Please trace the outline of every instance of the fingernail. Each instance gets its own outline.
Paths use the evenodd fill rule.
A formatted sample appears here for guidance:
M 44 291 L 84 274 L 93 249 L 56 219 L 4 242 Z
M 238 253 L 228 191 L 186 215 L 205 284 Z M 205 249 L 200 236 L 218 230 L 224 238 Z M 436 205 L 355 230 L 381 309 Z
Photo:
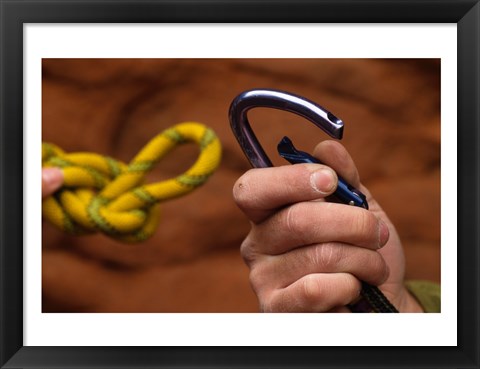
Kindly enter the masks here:
M 379 247 L 377 248 L 382 248 L 387 242 L 389 238 L 389 230 L 388 225 L 384 222 L 380 220 L 379 223 Z
M 48 187 L 49 188 L 56 188 L 60 186 L 62 184 L 63 180 L 63 173 L 60 169 L 52 167 L 50 168 L 46 168 L 42 169 L 42 181 L 43 185 Z
M 312 173 L 310 178 L 312 187 L 317 191 L 323 194 L 330 194 L 334 188 L 335 182 L 334 175 L 332 171 L 328 169 L 322 168 Z

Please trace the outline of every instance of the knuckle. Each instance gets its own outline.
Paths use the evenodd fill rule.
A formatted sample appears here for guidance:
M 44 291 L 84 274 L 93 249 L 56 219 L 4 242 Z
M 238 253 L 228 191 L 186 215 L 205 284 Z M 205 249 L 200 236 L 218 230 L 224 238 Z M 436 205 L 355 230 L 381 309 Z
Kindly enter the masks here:
M 298 219 L 296 215 L 296 206 L 290 206 L 289 208 L 288 206 L 285 216 L 285 227 L 287 231 L 291 233 L 296 232 L 296 230 L 298 226 Z
M 257 257 L 258 253 L 255 250 L 255 244 L 250 236 L 247 236 L 247 237 L 242 243 L 240 247 L 240 253 L 247 265 L 249 265 L 254 262 Z
M 320 270 L 321 271 L 327 271 L 334 270 L 335 268 L 343 258 L 343 249 L 337 245 L 333 243 L 326 243 L 316 246 L 313 251 L 314 255 L 313 254 L 314 261 Z

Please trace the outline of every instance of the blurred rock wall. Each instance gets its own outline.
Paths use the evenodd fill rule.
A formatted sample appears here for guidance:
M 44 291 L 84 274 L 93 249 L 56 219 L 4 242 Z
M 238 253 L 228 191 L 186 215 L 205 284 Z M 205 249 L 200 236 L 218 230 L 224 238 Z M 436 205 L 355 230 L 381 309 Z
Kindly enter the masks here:
M 233 182 L 250 167 L 230 130 L 227 113 L 231 100 L 243 90 L 260 87 L 281 89 L 305 96 L 330 110 L 345 122 L 343 143 L 356 161 L 362 180 L 387 212 L 399 231 L 407 257 L 407 277 L 440 281 L 440 61 L 428 59 L 70 59 L 44 59 L 42 93 L 42 140 L 55 143 L 68 151 L 94 151 L 128 162 L 149 139 L 167 127 L 185 121 L 199 121 L 213 128 L 221 139 L 224 151 L 221 167 L 205 186 L 185 197 L 162 204 L 162 223 L 153 238 L 141 244 L 131 245 L 118 243 L 101 235 L 69 237 L 44 222 L 42 239 L 43 312 L 254 312 L 258 310 L 256 298 L 249 286 L 248 271 L 239 254 L 239 246 L 249 229 L 249 223 L 232 201 Z M 286 164 L 274 154 L 276 143 L 286 134 L 304 151 L 311 151 L 317 143 L 328 138 L 311 124 L 292 114 L 270 109 L 257 109 L 248 114 L 254 130 L 276 165 Z M 150 182 L 177 175 L 190 166 L 196 158 L 197 148 L 193 145 L 178 148 L 149 175 Z

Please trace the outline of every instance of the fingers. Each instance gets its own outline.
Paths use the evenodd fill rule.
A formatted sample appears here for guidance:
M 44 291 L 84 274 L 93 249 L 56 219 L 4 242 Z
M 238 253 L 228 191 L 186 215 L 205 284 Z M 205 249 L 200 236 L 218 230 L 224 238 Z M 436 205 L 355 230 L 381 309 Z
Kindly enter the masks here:
M 248 253 L 275 255 L 281 254 L 297 247 L 328 242 L 340 242 L 375 250 L 385 245 L 389 237 L 389 229 L 387 225 L 371 212 L 361 208 L 339 204 L 322 202 L 302 202 L 290 206 L 277 212 L 272 216 L 253 228 L 242 245 L 242 249 L 251 249 Z
M 358 279 L 373 285 L 379 285 L 385 282 L 389 275 L 389 269 L 384 259 L 378 252 L 340 243 L 327 243 L 323 244 L 302 247 L 278 256 L 261 256 L 257 262 L 252 265 L 251 277 L 251 283 L 259 288 L 276 289 L 284 288 L 309 274 L 326 273 L 348 273 L 353 275 Z
M 268 217 L 279 208 L 292 203 L 311 200 L 322 199 L 335 191 L 337 183 L 337 178 L 335 172 L 323 165 L 313 164 L 298 164 L 271 168 L 253 169 L 247 172 L 237 180 L 233 190 L 233 196 L 237 204 L 250 220 L 256 223 L 260 222 Z
M 268 295 L 260 298 L 262 302 L 261 307 L 262 311 L 267 312 L 322 312 L 329 311 L 337 307 L 347 305 L 356 299 L 360 295 L 361 287 L 360 281 L 353 276 L 347 273 L 339 273 L 337 274 L 311 274 L 307 275 L 285 288 L 271 291 Z
M 383 254 L 376 251 L 387 244 L 390 236 L 389 227 L 381 219 L 381 211 L 368 211 L 363 208 L 328 202 L 324 199 L 336 190 L 339 176 L 369 196 L 360 183 L 358 171 L 351 157 L 341 144 L 331 141 L 324 141 L 315 148 L 314 155 L 324 164 L 301 164 L 289 166 L 251 170 L 238 180 L 233 191 L 236 203 L 253 223 L 251 230 L 241 246 L 241 254 L 250 269 L 250 282 L 256 293 L 263 311 L 301 311 L 346 312 L 345 306 L 357 299 L 361 289 L 360 280 L 373 285 L 382 285 L 389 279 L 390 271 Z
M 52 194 L 59 188 L 60 188 L 63 182 L 63 173 L 60 169 L 52 167 L 42 169 L 42 199 Z

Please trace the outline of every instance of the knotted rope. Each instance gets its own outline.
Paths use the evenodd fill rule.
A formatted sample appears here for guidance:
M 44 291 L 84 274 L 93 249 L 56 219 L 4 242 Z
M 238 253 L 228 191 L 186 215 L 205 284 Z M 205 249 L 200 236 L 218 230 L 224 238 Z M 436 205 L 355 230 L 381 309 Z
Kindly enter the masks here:
M 93 153 L 66 153 L 57 146 L 49 143 L 42 143 L 42 167 L 49 167 L 53 166 L 62 168 L 64 176 L 64 185 L 59 191 L 43 200 L 42 209 L 43 216 L 58 228 L 72 234 L 82 234 L 96 232 L 102 232 L 109 236 L 125 242 L 137 242 L 145 240 L 153 234 L 159 221 L 159 203 L 174 198 L 187 194 L 205 182 L 219 165 L 221 157 L 221 148 L 220 141 L 212 130 L 201 124 L 193 122 L 185 122 L 167 129 L 152 139 L 136 156 L 128 165 L 114 159 Z M 176 146 L 189 142 L 196 142 L 200 148 L 200 154 L 195 163 L 184 173 L 174 178 L 151 184 L 142 184 L 146 174 L 167 154 Z

